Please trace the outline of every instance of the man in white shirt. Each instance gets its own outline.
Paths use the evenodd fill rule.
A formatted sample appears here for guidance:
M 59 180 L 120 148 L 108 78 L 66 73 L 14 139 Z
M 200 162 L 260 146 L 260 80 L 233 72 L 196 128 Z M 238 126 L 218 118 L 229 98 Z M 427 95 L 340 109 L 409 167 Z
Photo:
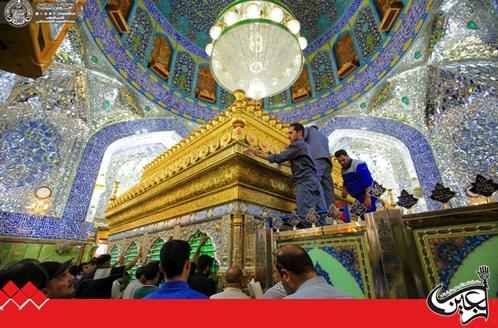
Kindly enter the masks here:
M 263 298 L 266 299 L 281 299 L 287 296 L 287 294 L 284 287 L 279 273 L 276 267 L 274 267 L 273 272 L 273 281 L 276 282 L 276 283 L 265 291 Z
M 226 287 L 222 292 L 212 295 L 209 299 L 249 299 L 250 297 L 245 294 L 242 290 L 243 271 L 239 267 L 233 266 L 228 268 L 226 275 Z
M 137 289 L 143 286 L 145 281 L 144 274 L 144 266 L 140 266 L 137 270 L 135 274 L 136 279 L 130 282 L 124 290 L 122 298 L 125 299 L 133 299 L 133 295 L 136 289 Z

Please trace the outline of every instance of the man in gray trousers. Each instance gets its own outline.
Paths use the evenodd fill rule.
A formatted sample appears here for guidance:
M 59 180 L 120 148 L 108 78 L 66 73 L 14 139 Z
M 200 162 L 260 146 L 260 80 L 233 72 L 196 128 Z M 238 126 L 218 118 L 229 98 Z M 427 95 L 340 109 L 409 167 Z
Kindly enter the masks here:
M 317 172 L 317 177 L 320 182 L 327 209 L 329 208 L 331 204 L 335 204 L 336 202 L 333 186 L 333 182 L 331 174 L 332 166 L 329 150 L 328 139 L 325 135 L 320 132 L 316 126 L 305 127 L 304 135 L 304 139 L 310 146 L 311 154 L 315 163 L 315 167 Z
M 316 209 L 325 209 L 323 194 L 320 190 L 320 183 L 317 177 L 314 162 L 310 152 L 310 146 L 305 142 L 303 137 L 304 131 L 304 127 L 298 123 L 292 123 L 288 129 L 288 136 L 291 143 L 285 150 L 278 154 L 266 154 L 255 148 L 251 147 L 247 151 L 259 157 L 267 160 L 271 163 L 280 163 L 289 161 L 291 165 L 291 169 L 292 173 L 291 180 L 295 187 L 296 195 L 297 214 L 299 217 L 303 226 L 307 227 L 311 225 L 305 220 L 310 208 Z

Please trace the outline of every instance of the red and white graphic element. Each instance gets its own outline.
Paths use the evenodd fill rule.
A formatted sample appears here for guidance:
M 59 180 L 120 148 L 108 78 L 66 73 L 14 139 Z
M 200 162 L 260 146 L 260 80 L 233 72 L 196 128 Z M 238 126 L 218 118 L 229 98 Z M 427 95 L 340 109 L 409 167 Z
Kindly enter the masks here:
M 7 307 L 12 303 L 17 306 L 18 310 L 22 310 L 28 303 L 32 304 L 39 310 L 49 299 L 39 290 L 30 282 L 27 283 L 20 289 L 11 281 L 0 290 L 0 310 L 8 309 Z

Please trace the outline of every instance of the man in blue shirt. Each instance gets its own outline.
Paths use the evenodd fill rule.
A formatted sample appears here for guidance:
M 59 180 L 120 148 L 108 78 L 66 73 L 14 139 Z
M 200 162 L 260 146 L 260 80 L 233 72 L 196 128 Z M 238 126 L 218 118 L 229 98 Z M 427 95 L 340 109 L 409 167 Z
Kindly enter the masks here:
M 343 197 L 347 196 L 346 192 L 348 192 L 356 199 L 365 206 L 368 212 L 375 212 L 376 208 L 375 204 L 376 198 L 369 195 L 368 193 L 373 181 L 371 174 L 365 162 L 355 159 L 351 159 L 345 150 L 342 149 L 335 152 L 335 156 L 342 167 L 342 175 L 344 182 Z
M 180 240 L 170 240 L 163 245 L 160 252 L 160 269 L 165 275 L 165 282 L 160 288 L 146 296 L 145 299 L 207 299 L 207 296 L 191 289 L 187 283 L 190 272 L 191 261 L 189 260 L 190 252 L 190 246 L 188 242 Z
M 326 208 L 329 209 L 331 204 L 335 204 L 336 201 L 333 186 L 333 182 L 331 174 L 332 168 L 332 164 L 330 157 L 328 139 L 324 134 L 320 132 L 316 126 L 311 126 L 304 129 L 304 140 L 309 144 L 312 157 L 314 161 L 317 172 L 317 177 L 320 182 L 324 197 Z
M 304 127 L 298 123 L 292 123 L 288 129 L 288 135 L 291 143 L 284 151 L 278 154 L 267 154 L 262 152 L 255 148 L 249 148 L 248 151 L 259 157 L 267 160 L 271 163 L 281 163 L 286 161 L 290 161 L 292 174 L 291 180 L 295 187 L 296 195 L 297 214 L 302 222 L 303 226 L 307 227 L 311 225 L 306 221 L 306 217 L 310 209 L 325 209 L 325 202 L 323 198 L 323 193 L 320 192 L 320 183 L 317 177 L 315 165 L 310 150 L 310 146 L 305 142 L 303 137 L 304 131 Z

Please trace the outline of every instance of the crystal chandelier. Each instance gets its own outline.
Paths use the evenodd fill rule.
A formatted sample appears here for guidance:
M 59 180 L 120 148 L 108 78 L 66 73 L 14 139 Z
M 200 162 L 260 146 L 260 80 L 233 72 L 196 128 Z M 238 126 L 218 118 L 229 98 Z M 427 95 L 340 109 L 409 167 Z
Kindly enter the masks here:
M 300 24 L 287 7 L 274 0 L 262 1 L 239 0 L 232 3 L 221 12 L 215 24 L 209 31 L 212 41 L 206 47 L 206 52 L 210 58 L 211 71 L 218 84 L 231 92 L 240 89 L 244 90 L 249 97 L 257 100 L 275 95 L 287 89 L 296 81 L 300 74 L 304 63 L 303 51 L 307 45 L 307 40 L 299 34 L 300 30 Z

